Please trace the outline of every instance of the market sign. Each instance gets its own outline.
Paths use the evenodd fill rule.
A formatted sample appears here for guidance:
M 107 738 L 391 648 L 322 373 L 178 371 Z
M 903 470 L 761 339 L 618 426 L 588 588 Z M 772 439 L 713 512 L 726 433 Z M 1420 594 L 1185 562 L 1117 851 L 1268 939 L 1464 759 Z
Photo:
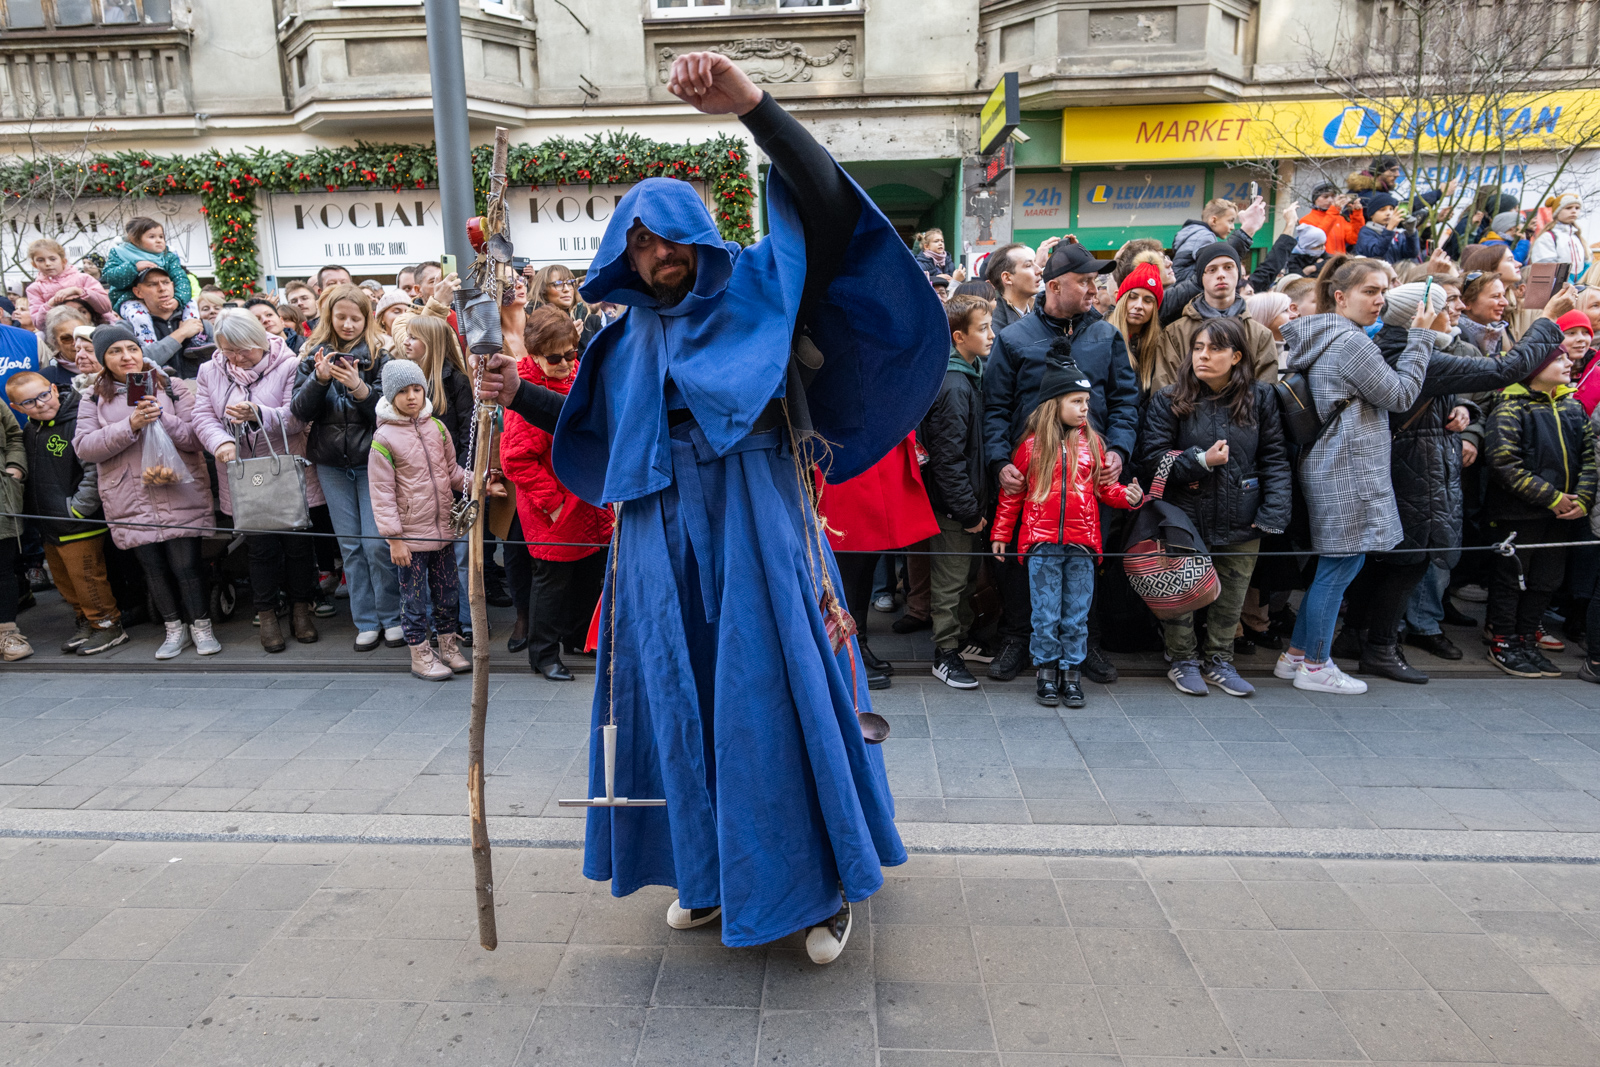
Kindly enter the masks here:
M 56 240 L 66 248 L 69 263 L 75 263 L 88 253 L 105 254 L 122 241 L 127 220 L 137 216 L 149 217 L 161 223 L 170 249 L 177 254 L 187 270 L 199 275 L 209 275 L 214 271 L 209 232 L 198 196 L 172 195 L 119 199 L 86 199 L 7 212 L 3 224 L 3 241 L 9 246 L 4 255 L 9 261 L 12 249 L 25 249 L 27 244 L 42 237 Z
M 1575 91 L 1515 95 L 1488 109 L 1467 104 L 1444 110 L 1420 109 L 1403 99 L 1356 102 L 1341 99 L 1209 104 L 1165 104 L 1067 109 L 1063 110 L 1062 164 L 1368 155 L 1385 150 L 1407 155 L 1415 144 L 1424 152 L 1437 151 L 1442 143 L 1461 146 L 1470 138 L 1511 149 L 1551 149 L 1591 142 L 1600 132 L 1600 93 Z
M 394 193 L 378 191 L 288 194 L 273 194 L 267 197 L 272 266 L 268 273 L 280 275 L 313 274 L 324 265 L 340 264 L 358 275 L 364 270 L 389 272 L 438 257 L 444 250 L 444 231 L 437 189 L 418 189 Z
M 515 189 L 508 193 L 510 234 L 515 256 L 527 259 L 535 267 L 558 263 L 571 267 L 585 267 L 593 260 L 618 203 L 635 185 L 615 185 L 548 186 L 532 189 Z M 707 195 L 706 183 L 688 183 L 705 203 Z
M 1009 72 L 1004 74 L 980 111 L 980 122 L 979 153 L 985 155 L 990 154 L 1005 141 L 1021 122 L 1018 72 Z
M 1186 221 L 1199 217 L 1205 200 L 1204 169 L 1182 169 L 1140 173 L 1129 171 L 1080 172 L 1079 176 L 1078 225 L 1083 227 L 1180 226 Z

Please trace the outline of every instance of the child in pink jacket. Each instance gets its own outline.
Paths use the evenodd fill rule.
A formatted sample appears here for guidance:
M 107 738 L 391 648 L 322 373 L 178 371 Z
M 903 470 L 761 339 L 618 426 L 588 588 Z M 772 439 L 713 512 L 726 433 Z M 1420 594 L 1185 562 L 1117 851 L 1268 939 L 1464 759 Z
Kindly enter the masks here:
M 111 308 L 109 296 L 101 282 L 87 274 L 70 268 L 65 248 L 54 240 L 42 238 L 31 242 L 27 249 L 28 257 L 39 277 L 25 288 L 31 316 L 36 323 L 43 323 L 49 309 L 69 299 L 78 299 L 87 304 L 101 321 L 111 321 Z
M 426 379 L 419 365 L 406 359 L 394 359 L 385 364 L 381 377 L 383 396 L 377 406 L 377 421 L 368 461 L 369 489 L 376 528 L 388 541 L 392 561 L 398 569 L 402 608 L 402 629 L 411 654 L 411 672 L 420 679 L 442 681 L 472 668 L 460 651 L 459 616 L 459 586 L 453 548 L 455 535 L 449 523 L 455 492 L 463 489 L 466 476 L 456 461 L 454 444 L 446 427 L 434 417 L 426 393 Z M 427 600 L 431 593 L 437 654 L 428 643 Z

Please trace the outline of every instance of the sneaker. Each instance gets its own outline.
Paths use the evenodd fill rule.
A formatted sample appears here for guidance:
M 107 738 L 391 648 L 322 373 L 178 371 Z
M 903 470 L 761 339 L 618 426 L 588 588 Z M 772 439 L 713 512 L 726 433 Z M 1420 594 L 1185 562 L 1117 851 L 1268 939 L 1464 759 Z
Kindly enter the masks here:
M 1087 650 L 1086 658 L 1078 667 L 1082 674 L 1091 681 L 1100 684 L 1112 684 L 1118 681 L 1119 676 L 1117 670 L 1105 656 L 1101 648 L 1091 645 Z
M 320 594 L 316 597 L 313 612 L 316 617 L 325 618 L 334 616 L 337 610 L 329 594 Z
M 340 571 L 334 570 L 332 571 L 319 571 L 317 585 L 319 593 L 331 597 L 339 587 L 343 576 Z
M 31 566 L 26 569 L 26 577 L 31 591 L 36 593 L 50 590 L 54 587 L 51 577 L 44 566 Z
M 1484 586 L 1476 584 L 1467 584 L 1456 589 L 1449 594 L 1462 601 L 1470 603 L 1486 603 L 1488 596 L 1487 590 Z
M 366 652 L 375 650 L 382 643 L 380 631 L 373 630 L 371 631 L 361 631 L 357 634 L 354 645 L 355 651 Z
M 975 641 L 968 640 L 961 643 L 958 647 L 958 652 L 963 659 L 987 664 L 992 662 L 994 658 L 994 651 L 987 646 Z
M 976 678 L 970 673 L 957 649 L 940 649 L 936 651 L 932 671 L 933 676 L 952 688 L 963 689 L 976 688 L 979 684 Z
M 177 657 L 185 647 L 189 647 L 190 641 L 189 628 L 181 622 L 166 622 L 165 627 L 165 639 L 155 652 L 155 660 L 169 660 Z
M 895 609 L 897 605 L 896 597 L 893 594 L 886 593 L 877 595 L 873 600 L 872 605 L 873 609 L 881 613 L 892 613 Z
M 386 628 L 383 632 L 383 642 L 388 647 L 401 647 L 406 645 L 403 629 L 399 625 Z
M 1027 654 L 1026 643 L 1016 639 L 1007 639 L 989 664 L 987 673 L 990 678 L 999 681 L 1011 681 L 1019 674 Z
M 1206 681 L 1216 685 L 1229 695 L 1237 697 L 1250 697 L 1255 691 L 1253 685 L 1241 677 L 1230 660 L 1228 661 L 1215 654 L 1203 672 Z
M 851 907 L 848 902 L 844 902 L 840 911 L 826 923 L 812 927 L 807 931 L 806 944 L 808 955 L 814 964 L 823 965 L 833 962 L 842 952 L 849 938 L 853 922 Z
M 85 616 L 78 616 L 75 621 L 75 629 L 73 635 L 60 646 L 63 653 L 71 653 L 76 651 L 86 643 L 94 634 L 94 627 Z
M 1563 671 L 1544 655 L 1538 643 L 1538 634 L 1523 636 L 1523 651 L 1530 664 L 1538 669 L 1540 676 L 1545 677 L 1561 677 Z
M 1297 669 L 1293 685 L 1297 689 L 1341 695 L 1358 695 L 1366 692 L 1368 688 L 1366 682 L 1347 676 L 1331 659 L 1314 670 L 1310 670 L 1304 661 Z
M 1069 708 L 1081 708 L 1087 703 L 1081 684 L 1080 672 L 1075 669 L 1067 669 L 1060 672 L 1058 688 L 1062 704 Z
M 1275 663 L 1273 673 L 1276 678 L 1284 680 L 1294 680 L 1297 675 L 1298 669 L 1304 661 L 1304 655 L 1295 656 L 1286 651 L 1279 655 Z
M 1195 696 L 1206 696 L 1210 693 L 1201 672 L 1199 660 L 1178 660 L 1173 662 L 1166 675 L 1180 693 Z
M 0 658 L 7 662 L 16 661 L 30 657 L 34 653 L 31 645 L 18 629 L 16 622 L 0 624 Z
M 676 899 L 669 906 L 667 914 L 667 923 L 672 929 L 681 930 L 692 929 L 706 924 L 717 918 L 721 911 L 720 906 L 692 909 L 684 909 Z
M 1585 657 L 1581 663 L 1578 672 L 1578 677 L 1582 680 L 1600 685 L 1600 670 L 1594 662 Z
M 1541 625 L 1536 632 L 1537 648 L 1542 651 L 1560 652 L 1565 650 L 1566 644 L 1554 636 L 1547 633 Z
M 92 628 L 90 638 L 76 649 L 78 655 L 86 656 L 98 654 L 126 643 L 130 638 L 118 622 L 111 622 Z
M 222 646 L 214 634 L 211 619 L 197 619 L 191 627 L 191 635 L 197 654 L 203 656 L 214 655 L 221 652 Z
M 1042 706 L 1053 707 L 1058 705 L 1060 701 L 1060 695 L 1058 687 L 1058 669 L 1053 667 L 1042 667 L 1037 669 L 1036 676 L 1036 702 Z
M 350 594 L 347 577 L 341 570 L 339 578 L 339 583 L 334 592 L 335 599 L 348 599 Z
M 1491 663 L 1506 673 L 1515 677 L 1534 678 L 1542 676 L 1539 666 L 1530 660 L 1521 638 L 1516 636 L 1496 637 L 1485 656 Z
M 1258 645 L 1250 635 L 1255 632 L 1245 627 L 1245 634 L 1235 637 L 1233 644 L 1234 655 L 1252 655 L 1257 651 Z

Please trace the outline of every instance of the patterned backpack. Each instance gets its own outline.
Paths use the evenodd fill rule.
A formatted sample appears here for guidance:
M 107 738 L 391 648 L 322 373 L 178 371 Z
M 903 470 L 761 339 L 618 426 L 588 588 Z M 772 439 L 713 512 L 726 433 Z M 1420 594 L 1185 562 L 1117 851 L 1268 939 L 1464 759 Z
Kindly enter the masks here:
M 1138 509 L 1125 551 L 1124 568 L 1132 588 L 1159 619 L 1171 619 L 1213 603 L 1220 591 L 1219 580 L 1206 546 L 1183 509 L 1161 499 L 1169 473 L 1182 452 L 1173 449 L 1164 455 L 1143 504 Z

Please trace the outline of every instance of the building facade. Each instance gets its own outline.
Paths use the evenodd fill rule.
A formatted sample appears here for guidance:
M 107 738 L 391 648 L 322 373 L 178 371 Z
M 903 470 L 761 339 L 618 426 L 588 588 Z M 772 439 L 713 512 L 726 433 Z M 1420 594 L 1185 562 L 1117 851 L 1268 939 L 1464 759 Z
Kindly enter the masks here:
M 1167 237 L 1210 196 L 1244 197 L 1251 185 L 1293 184 L 1303 150 L 1204 139 L 1205 122 L 1254 121 L 1261 106 L 1331 97 L 1317 69 L 1335 43 L 1382 39 L 1397 0 L 952 0 L 460 0 L 472 140 L 485 143 L 499 124 L 528 144 L 618 130 L 676 144 L 744 133 L 737 122 L 698 114 L 669 95 L 665 82 L 674 56 L 708 47 L 729 54 L 813 130 L 904 234 L 939 225 L 957 250 L 981 251 L 977 214 L 989 215 L 983 238 L 1028 240 L 1069 231 L 1103 252 L 1134 231 Z M 0 0 L 0 154 L 289 150 L 371 143 L 428 144 L 433 136 L 425 18 L 421 0 Z M 394 206 L 340 201 L 355 194 L 262 194 L 259 260 L 263 277 L 280 281 L 303 274 L 309 261 L 348 242 L 311 239 L 306 220 L 393 218 Z M 992 88 L 1009 71 L 1018 75 L 1025 142 L 1015 145 L 1015 178 L 1000 216 L 976 184 L 977 112 Z M 197 205 L 175 198 L 163 207 L 204 276 L 206 232 Z M 1145 140 L 1086 152 L 1079 139 L 1123 117 L 1145 122 Z M 430 238 L 421 226 L 415 241 L 357 263 L 358 271 L 390 276 L 401 254 L 420 261 Z M 1598 0 L 1569 0 L 1554 6 L 1600 27 Z M 433 223 L 437 207 L 411 193 L 401 212 Z M 13 243 L 46 218 L 5 221 Z M 576 246 L 562 253 L 576 267 L 588 258 Z M 1149 142 L 1155 124 L 1178 145 Z

